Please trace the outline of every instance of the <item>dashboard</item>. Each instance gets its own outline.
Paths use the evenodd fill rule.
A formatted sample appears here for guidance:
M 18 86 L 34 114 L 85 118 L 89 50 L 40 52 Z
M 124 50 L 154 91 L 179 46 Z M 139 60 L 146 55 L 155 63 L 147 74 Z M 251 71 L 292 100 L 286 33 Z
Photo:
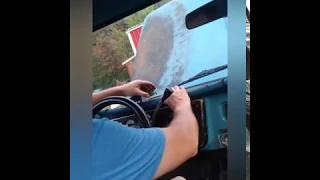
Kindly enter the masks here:
M 220 149 L 227 147 L 227 78 L 224 78 L 215 80 L 187 88 L 188 93 L 191 99 L 191 105 L 199 126 L 199 149 L 204 151 Z M 103 110 L 99 113 L 99 116 L 114 120 L 135 128 L 139 128 L 139 125 L 135 124 L 135 115 L 131 111 L 131 110 L 125 107 L 117 107 L 119 108 Z M 155 127 L 165 127 L 169 125 L 173 117 L 173 113 L 169 107 L 164 104 L 159 110 L 156 122 L 150 122 Z M 145 110 L 145 111 L 151 120 L 155 108 L 162 97 L 152 97 L 154 98 L 146 99 L 138 104 Z

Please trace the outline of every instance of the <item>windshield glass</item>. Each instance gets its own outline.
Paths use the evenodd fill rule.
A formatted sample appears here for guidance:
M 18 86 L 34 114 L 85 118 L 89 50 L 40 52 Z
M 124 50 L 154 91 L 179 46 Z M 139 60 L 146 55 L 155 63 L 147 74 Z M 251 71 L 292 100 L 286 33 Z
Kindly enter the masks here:
M 132 79 L 143 79 L 148 80 L 154 83 L 158 90 L 158 95 L 163 93 L 165 88 L 176 85 L 198 73 L 203 70 L 227 64 L 227 32 L 225 19 L 219 19 L 215 21 L 191 30 L 186 29 L 185 18 L 188 13 L 209 2 L 208 0 L 174 0 L 153 12 L 148 15 L 144 21 L 136 58 L 133 61 L 133 66 Z M 223 71 L 184 85 L 187 87 L 215 79 L 227 76 L 227 70 Z
M 166 87 L 174 86 L 191 77 L 203 70 L 221 66 L 227 64 L 227 29 L 226 18 L 222 18 L 194 29 L 186 29 L 185 18 L 187 14 L 210 1 L 211 0 L 163 0 L 104 28 L 93 33 L 93 90 L 102 89 L 123 84 L 132 80 L 139 79 L 148 80 L 155 84 L 157 91 L 157 95 L 161 95 Z M 198 79 L 183 86 L 187 87 L 227 76 L 227 69 L 217 73 Z

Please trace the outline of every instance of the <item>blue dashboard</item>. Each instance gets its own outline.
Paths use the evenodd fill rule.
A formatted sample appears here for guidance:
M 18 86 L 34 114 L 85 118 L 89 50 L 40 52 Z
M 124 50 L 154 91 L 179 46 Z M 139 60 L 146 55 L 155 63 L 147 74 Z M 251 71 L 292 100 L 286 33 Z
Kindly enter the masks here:
M 199 147 L 200 151 L 216 150 L 217 149 L 226 148 L 227 136 L 227 78 L 222 78 L 186 88 L 191 99 L 192 103 L 192 107 L 199 124 Z M 100 117 L 103 117 L 124 123 L 129 120 L 133 120 L 135 117 L 129 109 L 125 107 L 117 107 L 119 108 L 103 110 L 99 114 Z M 138 104 L 144 109 L 148 116 L 152 117 L 152 114 L 161 97 L 158 96 L 147 99 L 145 99 Z M 158 118 L 161 118 L 161 122 L 165 122 L 156 127 L 162 127 L 167 125 L 171 122 L 172 118 L 172 111 L 167 107 L 165 106 L 159 110 Z

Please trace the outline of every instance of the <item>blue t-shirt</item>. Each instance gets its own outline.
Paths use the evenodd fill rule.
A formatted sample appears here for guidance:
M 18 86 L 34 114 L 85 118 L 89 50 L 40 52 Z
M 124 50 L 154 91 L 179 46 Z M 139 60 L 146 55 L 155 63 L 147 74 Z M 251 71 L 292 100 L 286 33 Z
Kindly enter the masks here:
M 165 144 L 165 137 L 163 132 L 161 129 L 157 128 L 137 129 L 123 125 L 119 123 L 105 119 L 93 119 L 93 180 L 151 180 L 155 174 L 158 168 L 164 152 Z

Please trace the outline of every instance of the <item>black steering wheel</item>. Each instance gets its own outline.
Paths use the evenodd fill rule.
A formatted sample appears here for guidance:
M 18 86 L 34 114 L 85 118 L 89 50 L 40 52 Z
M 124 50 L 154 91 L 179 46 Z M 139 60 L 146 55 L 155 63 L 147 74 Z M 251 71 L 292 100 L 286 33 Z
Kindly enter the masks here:
M 130 99 L 125 97 L 119 96 L 112 96 L 103 99 L 93 106 L 93 118 L 94 118 L 96 114 L 102 110 L 104 108 L 113 104 L 119 104 L 127 107 L 133 111 L 137 118 L 135 123 L 137 123 L 143 128 L 147 128 L 151 127 L 151 124 L 147 115 L 143 109 L 137 103 Z

